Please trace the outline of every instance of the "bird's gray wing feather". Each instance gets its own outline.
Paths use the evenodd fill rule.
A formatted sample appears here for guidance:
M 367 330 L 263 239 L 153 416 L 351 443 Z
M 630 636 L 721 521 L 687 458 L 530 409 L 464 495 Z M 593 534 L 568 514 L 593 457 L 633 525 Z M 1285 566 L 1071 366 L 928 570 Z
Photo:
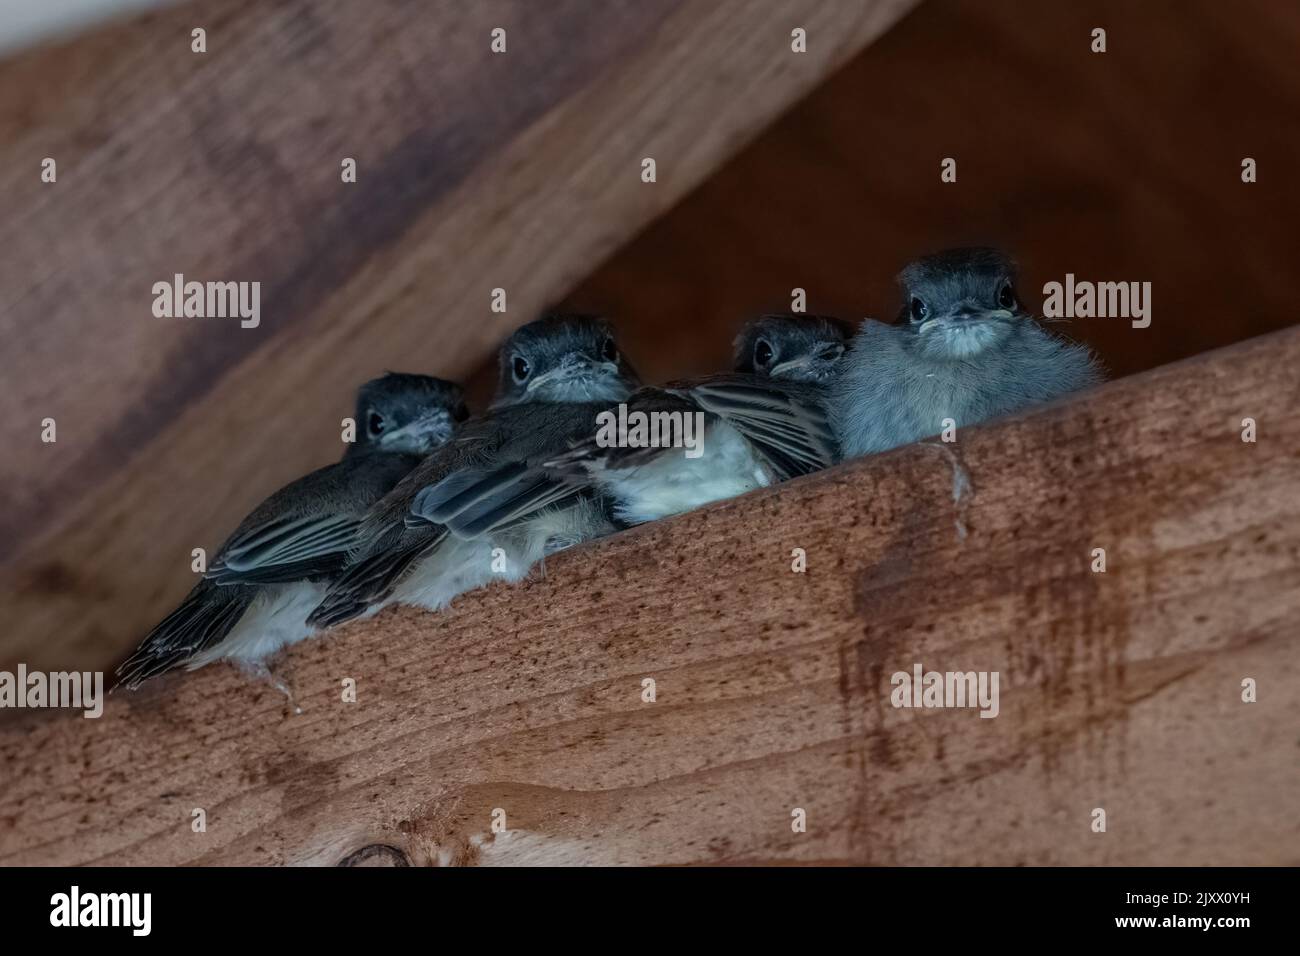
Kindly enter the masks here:
M 789 383 L 780 383 L 745 376 L 717 377 L 683 390 L 702 410 L 727 422 L 745 437 L 782 480 L 830 467 L 836 456 L 835 440 L 816 388 Z
M 470 470 L 458 473 L 421 491 L 413 504 L 409 524 L 425 521 L 443 524 L 460 538 L 471 539 L 505 528 L 573 496 L 577 490 L 566 482 L 523 463 L 516 462 L 495 471 Z
M 488 459 L 455 470 L 420 490 L 413 498 L 407 519 L 408 527 L 432 522 L 446 527 L 459 538 L 472 539 L 507 528 L 583 493 L 583 483 L 542 467 L 543 462 L 564 449 L 576 437 L 590 432 L 601 405 L 578 404 L 529 409 L 523 423 L 505 421 L 508 437 Z
M 300 565 L 317 561 L 324 557 L 346 555 L 360 523 L 358 518 L 345 515 L 327 514 L 321 516 L 278 520 L 250 530 L 228 544 L 206 575 L 219 583 L 248 579 L 287 565 Z
M 373 504 L 363 516 L 344 569 L 335 577 L 321 603 L 308 615 L 307 624 L 317 627 L 337 626 L 364 613 L 372 606 L 388 598 L 419 561 L 442 543 L 448 532 L 440 523 L 428 521 L 411 522 L 411 505 L 423 489 L 464 468 L 474 469 L 501 445 L 501 436 L 492 419 L 477 419 L 464 426 L 454 440 L 433 453 L 396 483 L 393 489 Z
M 388 492 L 417 461 L 412 456 L 378 454 L 349 458 L 316 471 L 276 492 L 248 517 L 222 547 L 204 577 L 219 584 L 290 582 L 337 573 L 344 566 L 348 552 L 354 545 L 366 509 Z
M 367 554 L 355 556 L 352 563 L 334 580 L 325 596 L 307 618 L 307 623 L 314 627 L 332 627 L 357 617 L 374 604 L 387 598 L 420 558 L 436 548 L 446 536 L 446 530 L 436 526 L 413 532 L 392 532 L 390 544 L 374 543 Z
M 541 470 L 541 461 L 566 448 L 573 438 L 590 431 L 594 416 L 604 405 L 542 408 L 531 406 L 504 408 L 464 426 L 455 440 L 423 461 L 365 515 L 350 561 L 307 622 L 315 626 L 330 626 L 349 620 L 390 595 L 418 561 L 441 545 L 449 532 L 463 538 L 475 538 L 509 526 L 583 491 L 566 478 Z
M 642 389 L 627 402 L 629 413 L 689 413 L 703 411 L 710 422 L 723 421 L 739 432 L 781 481 L 830 466 L 836 460 L 837 445 L 823 406 L 823 395 L 820 387 L 804 383 L 781 382 L 742 373 L 736 373 Z M 589 467 L 625 469 L 645 464 L 663 453 L 662 448 L 640 446 L 600 447 L 591 429 L 581 439 L 570 443 L 570 449 L 551 457 L 544 465 L 555 476 L 577 482 Z

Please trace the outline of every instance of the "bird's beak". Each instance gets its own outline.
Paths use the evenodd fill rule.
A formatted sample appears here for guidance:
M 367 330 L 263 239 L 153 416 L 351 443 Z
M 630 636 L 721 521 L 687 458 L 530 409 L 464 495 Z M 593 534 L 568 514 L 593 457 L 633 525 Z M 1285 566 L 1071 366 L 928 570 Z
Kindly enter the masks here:
M 815 354 L 803 356 L 776 364 L 769 371 L 769 376 L 775 378 L 780 377 L 788 372 L 805 370 L 817 363 L 832 364 L 842 356 L 845 350 L 843 346 L 838 344 L 822 346 Z
M 1012 318 L 1012 312 L 1005 309 L 999 309 L 991 310 L 968 305 L 964 305 L 953 312 L 949 320 L 956 323 L 971 324 L 994 321 L 1004 321 Z
M 525 389 L 529 393 L 549 383 L 588 379 L 594 379 L 604 375 L 618 375 L 618 367 L 615 362 L 595 362 L 582 352 L 572 352 L 565 355 L 559 364 L 553 369 L 530 380 Z
M 1014 318 L 1014 312 L 1004 309 L 986 309 L 968 304 L 962 304 L 949 312 L 932 318 L 922 323 L 917 331 L 925 332 L 934 327 L 946 328 L 947 327 L 977 325 L 994 322 L 1005 322 Z
M 814 360 L 814 356 L 804 356 L 799 358 L 781 362 L 771 367 L 769 371 L 769 376 L 775 378 L 791 371 L 807 369 Z
M 393 450 L 400 448 L 430 450 L 446 443 L 451 437 L 454 427 L 450 413 L 445 409 L 440 408 L 431 411 L 402 427 L 386 433 L 380 436 L 378 443 L 383 448 Z

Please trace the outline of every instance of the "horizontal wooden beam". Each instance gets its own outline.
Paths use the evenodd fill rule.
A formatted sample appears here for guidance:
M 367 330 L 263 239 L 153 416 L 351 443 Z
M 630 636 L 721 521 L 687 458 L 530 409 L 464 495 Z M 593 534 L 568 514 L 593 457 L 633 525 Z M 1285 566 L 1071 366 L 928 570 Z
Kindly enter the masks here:
M 0 338 L 5 342 L 4 403 L 23 412 L 0 419 L 0 601 L 7 610 L 0 665 L 107 666 L 186 593 L 190 550 L 213 547 L 272 489 L 339 456 L 339 420 L 350 413 L 353 387 L 387 368 L 460 378 L 479 365 L 509 330 L 534 316 L 651 219 L 670 207 L 760 129 L 912 8 L 914 0 L 606 0 L 456 2 L 196 0 L 0 63 Z M 231 319 L 164 319 L 153 315 L 153 285 L 180 274 L 190 280 L 260 282 L 260 317 L 255 329 Z M 807 53 L 791 52 L 791 29 L 808 31 Z M 492 29 L 506 29 L 506 53 L 491 52 Z M 191 30 L 206 29 L 206 53 L 192 52 Z M 57 422 L 57 443 L 41 441 L 45 418 Z M 645 157 L 656 160 L 656 182 L 641 181 Z M 343 159 L 356 160 L 356 182 L 343 182 Z M 56 181 L 42 181 L 43 159 L 56 160 Z M 496 288 L 506 290 L 506 313 L 491 310 Z
M 1298 726 L 1300 711 L 1300 429 L 1300 328 L 1126 379 L 1010 419 L 962 431 L 956 444 L 920 443 L 629 532 L 556 557 L 526 583 L 469 594 L 440 615 L 399 608 L 291 650 L 276 669 L 293 689 L 300 714 L 276 691 L 222 666 L 164 679 L 135 695 L 114 695 L 102 719 L 31 712 L 0 727 L 0 863 L 462 863 L 1295 864 L 1300 861 Z M 892 674 L 924 670 L 999 673 L 999 714 L 984 720 L 972 709 L 904 709 L 891 706 Z M 1242 442 L 1242 419 L 1257 421 L 1258 441 Z M 1242 702 L 1244 680 L 1257 681 L 1258 702 Z M 806 573 L 792 572 L 792 551 L 806 551 Z M 1092 570 L 1096 548 L 1106 550 L 1105 573 Z M 1106 811 L 1106 832 L 1093 832 L 1096 809 Z M 356 681 L 356 702 L 343 701 L 346 680 Z M 802 809 L 807 832 L 791 827 Z

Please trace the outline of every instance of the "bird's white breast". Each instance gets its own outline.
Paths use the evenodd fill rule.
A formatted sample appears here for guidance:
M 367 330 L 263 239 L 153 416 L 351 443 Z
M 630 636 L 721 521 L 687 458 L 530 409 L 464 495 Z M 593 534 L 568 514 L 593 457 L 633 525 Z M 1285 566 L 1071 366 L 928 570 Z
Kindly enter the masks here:
M 711 502 L 737 496 L 772 483 L 772 476 L 745 439 L 734 428 L 722 422 L 715 422 L 706 433 L 703 454 L 696 458 L 687 458 L 682 449 L 668 449 L 658 454 L 648 463 L 629 468 L 606 469 L 595 476 L 603 489 L 615 502 L 615 514 L 627 523 L 641 523 L 684 512 Z
M 225 639 L 213 647 L 196 655 L 186 664 L 190 671 L 213 661 L 227 658 L 242 663 L 259 662 L 285 647 L 317 632 L 305 624 L 305 619 L 323 598 L 326 590 L 325 585 L 308 582 L 300 582 L 292 584 L 270 585 L 264 587 Z

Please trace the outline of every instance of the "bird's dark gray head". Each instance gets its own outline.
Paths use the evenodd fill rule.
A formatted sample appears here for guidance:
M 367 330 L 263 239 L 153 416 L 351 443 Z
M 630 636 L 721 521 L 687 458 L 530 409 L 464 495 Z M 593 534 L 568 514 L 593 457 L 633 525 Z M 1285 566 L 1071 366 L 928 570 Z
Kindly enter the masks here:
M 797 314 L 768 314 L 747 322 L 734 342 L 734 371 L 780 379 L 807 382 L 823 381 L 831 378 L 853 332 L 847 323 L 829 316 Z
M 1027 319 L 1015 291 L 1017 272 L 1014 262 L 1001 251 L 990 248 L 968 248 L 949 250 L 914 260 L 897 276 L 904 298 L 899 320 L 913 333 L 913 347 L 929 358 L 940 360 L 969 359 L 1006 341 L 1013 334 L 1017 324 Z
M 601 317 L 554 313 L 517 329 L 502 346 L 499 355 L 499 379 L 495 407 L 535 402 L 575 402 L 622 401 L 639 385 L 637 377 L 618 348 L 611 327 Z
M 426 455 L 449 440 L 456 424 L 469 417 L 460 386 L 435 377 L 390 372 L 361 386 L 358 392 L 356 406 L 357 441 L 349 448 L 349 453 L 376 450 Z

